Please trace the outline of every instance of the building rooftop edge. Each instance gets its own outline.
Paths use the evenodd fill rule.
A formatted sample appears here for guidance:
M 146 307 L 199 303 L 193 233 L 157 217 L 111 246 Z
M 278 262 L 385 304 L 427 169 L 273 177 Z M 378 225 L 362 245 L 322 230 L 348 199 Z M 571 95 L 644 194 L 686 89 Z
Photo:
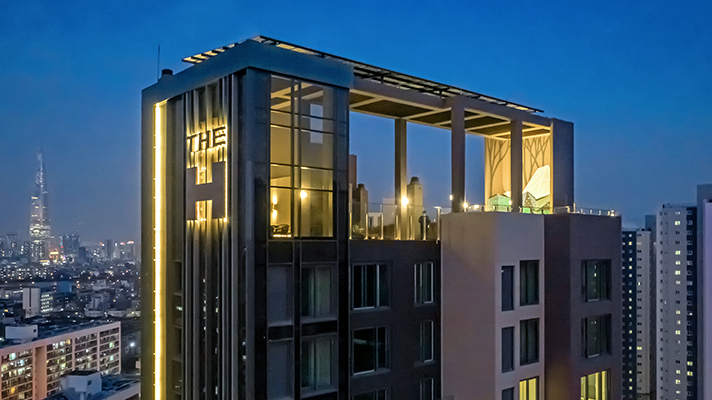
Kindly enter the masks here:
M 440 98 L 462 96 L 473 98 L 508 107 L 531 113 L 543 113 L 542 110 L 472 91 L 409 75 L 363 63 L 357 61 L 271 38 L 259 35 L 185 58 L 182 61 L 195 65 L 224 52 L 247 41 L 252 41 L 285 49 L 312 56 L 339 61 L 353 67 L 354 76 L 361 79 L 370 80 L 378 83 L 440 97 Z

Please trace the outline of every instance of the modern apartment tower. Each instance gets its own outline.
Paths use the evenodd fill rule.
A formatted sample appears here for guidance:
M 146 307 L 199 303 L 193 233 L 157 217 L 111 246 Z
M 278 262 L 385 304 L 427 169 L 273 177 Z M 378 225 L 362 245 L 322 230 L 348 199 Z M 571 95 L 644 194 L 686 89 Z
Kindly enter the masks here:
M 31 258 L 33 262 L 49 261 L 49 241 L 51 236 L 48 194 L 43 155 L 41 151 L 37 156 L 37 167 L 34 188 L 32 198 L 30 225 L 29 231 L 31 240 Z
M 655 398 L 655 360 L 656 355 L 655 326 L 656 301 L 655 290 L 655 269 L 654 238 L 655 220 L 653 215 L 653 220 L 649 227 L 643 229 L 623 231 L 622 236 L 622 290 L 623 304 L 622 349 L 623 357 L 622 371 L 623 399 L 636 399 L 647 400 Z
M 698 314 L 700 307 L 697 296 L 698 277 L 697 228 L 697 207 L 693 206 L 665 204 L 657 214 L 657 247 L 656 251 L 657 265 L 657 313 L 655 321 L 658 325 L 656 332 L 656 341 L 658 348 L 657 399 L 698 399 L 698 372 L 699 362 L 697 350 L 701 343 L 698 329 L 700 320 Z
M 587 210 L 584 216 L 573 204 L 573 123 L 542 116 L 537 109 L 259 36 L 184 59 L 193 65 L 176 75 L 166 69 L 158 82 L 142 92 L 142 304 L 145 321 L 142 330 L 142 399 L 308 399 L 399 400 L 471 399 L 474 392 L 486 398 L 522 399 L 577 398 L 604 400 L 620 398 L 620 219 L 608 212 Z M 394 204 L 368 204 L 366 188 L 356 182 L 355 159 L 349 155 L 349 112 L 366 113 L 394 120 Z M 435 209 L 422 205 L 422 184 L 407 176 L 407 127 L 409 122 L 440 128 L 451 136 L 451 204 Z M 468 133 L 485 137 L 485 199 L 480 206 L 465 202 L 465 138 Z M 503 267 L 510 279 L 513 310 L 501 309 Z M 468 377 L 451 373 L 463 358 L 484 375 Z M 457 340 L 475 340 L 457 354 Z
M 635 231 L 622 231 L 622 361 L 622 399 L 637 400 L 637 388 L 636 384 L 637 376 L 637 352 L 636 348 L 637 332 L 636 324 L 637 316 L 637 298 L 635 293 L 637 284 L 636 273 L 636 260 L 637 244 Z

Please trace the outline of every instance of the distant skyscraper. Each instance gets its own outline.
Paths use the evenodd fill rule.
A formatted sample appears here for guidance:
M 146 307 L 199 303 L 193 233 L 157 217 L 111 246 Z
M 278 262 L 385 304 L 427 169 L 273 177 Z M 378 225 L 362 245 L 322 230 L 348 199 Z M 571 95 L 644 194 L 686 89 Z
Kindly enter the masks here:
M 111 260 L 115 258 L 115 244 L 111 239 L 107 239 L 103 244 L 104 248 L 104 255 L 106 259 Z
M 32 241 L 31 257 L 33 261 L 49 260 L 50 219 L 49 216 L 49 206 L 44 164 L 43 155 L 40 151 L 38 154 L 38 163 L 34 191 L 32 197 L 32 205 L 30 225 L 30 237 Z
M 646 221 L 646 228 L 632 231 L 624 231 L 622 247 L 623 285 L 623 325 L 622 340 L 623 362 L 622 369 L 623 399 L 649 400 L 655 398 L 655 364 L 656 351 L 655 340 L 655 256 L 654 252 L 655 232 L 655 216 L 650 216 L 651 222 Z
M 61 236 L 61 245 L 62 255 L 66 256 L 70 255 L 74 255 L 78 254 L 79 246 L 80 242 L 79 241 L 79 235 L 75 234 L 66 234 Z

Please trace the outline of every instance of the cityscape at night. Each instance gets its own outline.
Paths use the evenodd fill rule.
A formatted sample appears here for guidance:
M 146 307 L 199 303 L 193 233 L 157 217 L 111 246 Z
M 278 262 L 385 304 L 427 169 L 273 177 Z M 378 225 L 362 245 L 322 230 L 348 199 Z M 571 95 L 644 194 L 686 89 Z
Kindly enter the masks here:
M 219 0 L 179 0 L 164 4 L 37 1 L 0 3 L 0 51 L 7 55 L 0 68 L 0 387 L 0 400 L 669 400 L 712 400 L 712 131 L 712 2 L 691 1 L 682 8 L 660 2 L 575 4 L 398 2 L 334 3 L 314 1 L 260 3 Z

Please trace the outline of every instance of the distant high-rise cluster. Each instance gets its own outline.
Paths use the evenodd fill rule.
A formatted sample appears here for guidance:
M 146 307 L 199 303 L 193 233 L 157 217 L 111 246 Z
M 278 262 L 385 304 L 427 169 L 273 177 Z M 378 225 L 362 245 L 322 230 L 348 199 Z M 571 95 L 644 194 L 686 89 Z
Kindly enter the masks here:
M 38 161 L 35 184 L 32 199 L 32 204 L 30 224 L 30 237 L 32 242 L 31 249 L 31 259 L 36 262 L 49 260 L 49 244 L 51 231 L 50 227 L 49 208 L 48 195 L 43 156 L 41 151 L 37 157 Z
M 706 294 L 712 286 L 712 279 L 707 272 L 712 265 L 711 253 L 712 245 L 712 185 L 698 185 L 697 204 L 663 204 L 656 215 L 646 216 L 646 227 L 642 230 L 623 232 L 623 297 L 629 299 L 629 308 L 624 307 L 623 344 L 623 398 L 643 400 L 662 399 L 707 399 L 704 382 L 709 380 L 710 372 L 704 361 L 712 359 L 712 348 L 708 334 L 712 313 Z

